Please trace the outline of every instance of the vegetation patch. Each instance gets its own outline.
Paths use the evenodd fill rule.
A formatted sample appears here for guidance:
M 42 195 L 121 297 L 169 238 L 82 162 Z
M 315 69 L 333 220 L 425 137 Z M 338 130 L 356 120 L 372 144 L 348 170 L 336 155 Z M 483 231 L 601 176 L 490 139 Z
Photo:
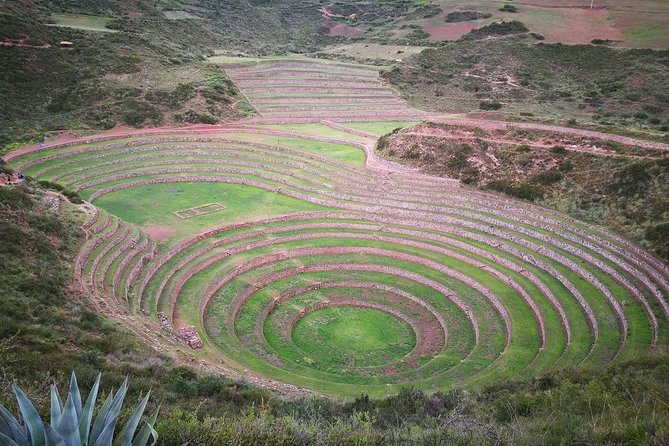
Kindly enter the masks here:
M 86 31 L 111 32 L 119 32 L 106 26 L 113 20 L 109 17 L 79 14 L 57 13 L 53 13 L 51 17 L 54 26 L 58 26 L 83 30 Z
M 293 338 L 298 346 L 303 345 L 313 348 L 313 344 L 320 344 L 323 348 L 321 353 L 334 359 L 344 359 L 352 365 L 359 367 L 389 363 L 400 359 L 409 353 L 414 346 L 415 336 L 410 326 L 388 314 L 377 310 L 352 307 L 333 307 L 312 313 L 298 322 L 294 329 Z
M 472 21 L 486 19 L 493 17 L 491 13 L 475 11 L 453 11 L 455 12 L 448 13 L 445 18 L 445 21 L 450 23 Z
M 413 105 L 442 112 L 469 112 L 477 109 L 482 101 L 504 103 L 507 115 L 518 120 L 539 119 L 551 119 L 555 122 L 573 120 L 581 125 L 596 125 L 608 132 L 640 132 L 647 138 L 666 139 L 669 115 L 663 81 L 667 76 L 665 52 L 609 48 L 605 46 L 548 44 L 534 45 L 511 41 L 465 40 L 454 43 L 448 43 L 439 48 L 428 49 L 399 63 L 395 68 L 385 71 L 382 76 L 400 89 Z M 624 60 L 626 66 L 636 67 L 631 71 L 609 63 L 612 58 Z
M 511 36 L 526 33 L 530 30 L 521 22 L 517 21 L 511 21 L 507 22 L 504 21 L 500 22 L 495 22 L 480 28 L 474 29 L 461 38 L 467 40 L 478 40 L 493 37 L 498 37 Z

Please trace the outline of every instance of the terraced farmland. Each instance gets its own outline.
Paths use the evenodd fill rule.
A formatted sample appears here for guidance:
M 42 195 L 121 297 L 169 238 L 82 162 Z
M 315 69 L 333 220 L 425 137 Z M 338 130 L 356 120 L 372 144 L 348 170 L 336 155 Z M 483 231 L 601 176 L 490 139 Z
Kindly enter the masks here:
M 382 84 L 377 70 L 371 67 L 322 63 L 307 59 L 303 60 L 262 60 L 254 64 L 228 64 L 223 66 L 226 72 L 257 111 L 264 122 L 309 122 L 322 120 L 351 121 L 409 120 L 421 117 L 424 113 L 411 108 L 389 87 Z
M 335 396 L 386 395 L 408 385 L 431 391 L 457 386 L 477 386 L 503 377 L 534 376 L 553 367 L 606 364 L 650 351 L 666 351 L 669 344 L 669 267 L 616 234 L 527 203 L 469 189 L 452 180 L 427 176 L 374 157 L 375 133 L 391 124 L 331 122 L 370 118 L 378 112 L 359 107 L 338 116 L 325 114 L 326 100 L 305 114 L 323 122 L 306 125 L 297 110 L 265 112 L 275 106 L 260 108 L 263 117 L 294 120 L 291 124 L 149 131 L 98 137 L 15 152 L 7 157 L 11 167 L 33 177 L 62 184 L 96 206 L 84 227 L 90 237 L 75 268 L 83 287 L 90 290 L 101 310 L 123 320 L 161 346 L 160 337 L 179 339 L 179 330 L 193 325 L 204 345 L 192 353 L 196 359 L 267 385 L 276 383 Z M 227 70 L 247 95 L 268 94 L 268 100 L 279 101 L 287 84 L 245 85 L 269 72 L 271 80 L 285 71 L 296 71 L 301 83 L 305 65 L 269 63 L 260 68 Z M 332 73 L 337 76 L 370 77 L 365 68 Z M 217 208 L 186 219 L 177 215 L 199 208 Z M 406 120 L 410 115 L 392 112 L 383 118 Z M 281 103 L 250 100 L 255 105 Z M 346 87 L 349 95 L 358 87 Z

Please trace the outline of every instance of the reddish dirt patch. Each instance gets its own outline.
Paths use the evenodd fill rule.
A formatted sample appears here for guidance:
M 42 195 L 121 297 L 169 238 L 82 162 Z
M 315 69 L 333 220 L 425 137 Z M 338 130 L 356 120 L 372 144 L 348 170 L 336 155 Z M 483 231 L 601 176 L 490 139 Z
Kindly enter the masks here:
M 74 141 L 78 138 L 67 130 L 59 133 L 57 138 L 54 142 L 59 144 L 61 143 L 65 143 L 69 142 Z
M 646 80 L 644 76 L 640 75 L 636 75 L 631 81 L 631 84 L 635 86 L 639 86 L 645 84 Z
M 137 129 L 119 122 L 117 122 L 114 126 L 105 133 L 111 134 L 126 133 L 128 133 L 133 131 L 137 131 Z
M 158 241 L 164 241 L 176 235 L 176 230 L 168 227 L 162 226 L 153 226 L 151 227 L 147 227 L 143 228 L 143 231 L 153 238 Z
M 126 17 L 134 19 L 140 18 L 144 15 L 142 14 L 144 13 L 133 11 L 126 13 Z
M 323 7 L 319 9 L 319 11 L 324 17 L 328 18 L 332 17 L 343 18 L 344 16 L 340 14 L 335 14 L 330 11 L 325 7 Z
M 425 25 L 424 30 L 429 33 L 432 40 L 456 40 L 473 29 L 477 27 L 477 23 L 475 21 L 471 22 L 464 22 L 454 23 L 447 25 Z
M 19 39 L 6 39 L 0 43 L 0 45 L 5 46 L 12 46 L 32 48 L 41 48 L 45 49 L 50 48 L 51 45 L 47 43 L 37 45 L 26 43 L 30 41 L 30 37 L 26 34 L 23 38 Z
M 357 28 L 352 27 L 345 24 L 337 24 L 330 28 L 328 35 L 331 36 L 335 36 L 354 37 L 362 35 L 365 31 L 363 29 Z

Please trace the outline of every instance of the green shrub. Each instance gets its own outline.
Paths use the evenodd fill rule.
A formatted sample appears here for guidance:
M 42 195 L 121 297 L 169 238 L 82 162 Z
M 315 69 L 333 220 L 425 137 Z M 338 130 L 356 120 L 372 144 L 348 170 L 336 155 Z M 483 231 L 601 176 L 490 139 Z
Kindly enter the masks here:
M 648 113 L 651 114 L 659 114 L 663 112 L 662 108 L 656 105 L 654 105 L 650 104 L 652 105 L 647 105 L 643 107 L 643 110 Z
M 71 111 L 73 108 L 70 102 L 68 92 L 60 92 L 53 97 L 49 103 L 46 108 L 48 112 L 55 113 L 59 113 Z
M 500 102 L 496 101 L 481 101 L 479 104 L 479 108 L 482 110 L 496 110 L 501 109 L 503 105 Z
M 401 158 L 407 159 L 414 160 L 420 159 L 421 155 L 421 151 L 419 146 L 417 145 L 419 144 L 413 144 L 412 146 L 401 155 Z
M 649 160 L 641 160 L 632 163 L 626 166 L 615 176 L 611 180 L 609 187 L 610 190 L 615 191 L 623 196 L 631 196 L 643 192 L 646 188 L 652 179 L 651 172 L 653 161 Z
M 122 55 L 124 56 L 116 57 L 112 58 L 114 64 L 111 71 L 116 74 L 129 74 L 136 73 L 141 71 L 140 64 L 142 61 L 141 57 L 134 55 Z
M 517 7 L 514 6 L 510 4 L 506 4 L 501 8 L 500 7 L 499 11 L 504 12 L 515 13 L 518 11 Z
M 543 198 L 543 192 L 531 184 L 527 183 L 514 184 L 506 180 L 492 180 L 487 183 L 485 187 L 488 189 L 504 193 L 517 198 L 533 201 Z
M 422 18 L 431 18 L 436 16 L 442 12 L 442 10 L 439 6 L 430 4 L 425 4 L 421 5 L 418 5 L 414 11 L 412 11 L 406 15 L 406 20 L 414 20 Z
M 669 220 L 661 223 L 653 225 L 646 229 L 646 237 L 655 247 L 657 254 L 664 258 L 669 258 Z
M 79 204 L 83 203 L 83 201 L 77 192 L 76 192 L 66 189 L 62 191 L 62 193 L 70 202 L 75 204 Z
M 188 82 L 189 83 L 182 83 L 178 84 L 174 91 L 170 95 L 171 102 L 176 105 L 180 105 L 187 101 L 195 96 L 195 89 L 192 83 Z
M 422 40 L 426 39 L 430 37 L 430 34 L 423 29 L 421 28 L 417 28 L 419 29 L 414 29 L 409 33 L 406 35 L 406 39 L 410 40 Z
M 63 191 L 63 189 L 62 185 L 46 180 L 39 180 L 38 183 L 41 187 L 47 189 L 57 191 Z
M 157 123 L 161 118 L 160 112 L 148 102 L 131 99 L 123 104 L 123 109 L 121 113 L 121 118 L 123 122 L 132 126 L 138 127 L 144 124 L 148 119 Z
M 556 154 L 554 155 L 559 155 L 561 156 L 566 154 L 567 152 L 566 148 L 563 146 L 558 145 L 554 146 L 550 149 L 551 153 Z
M 562 172 L 568 172 L 573 170 L 574 168 L 574 166 L 572 162 L 568 161 L 564 161 L 559 164 L 558 169 Z
M 491 18 L 493 14 L 484 12 L 474 11 L 456 11 L 446 14 L 445 21 L 450 23 L 457 22 L 461 22 L 478 20 Z
M 558 182 L 562 179 L 562 174 L 560 171 L 552 169 L 535 174 L 530 177 L 529 181 L 534 184 L 551 185 Z
M 469 167 L 469 165 L 466 158 L 461 156 L 455 156 L 450 158 L 449 158 L 447 162 L 447 167 L 452 170 L 459 171 L 468 167 Z
M 488 37 L 497 37 L 514 35 L 528 32 L 529 30 L 522 22 L 513 20 L 515 21 L 505 22 L 506 21 L 492 23 L 486 26 L 471 31 L 461 38 L 465 40 L 473 40 L 484 39 Z

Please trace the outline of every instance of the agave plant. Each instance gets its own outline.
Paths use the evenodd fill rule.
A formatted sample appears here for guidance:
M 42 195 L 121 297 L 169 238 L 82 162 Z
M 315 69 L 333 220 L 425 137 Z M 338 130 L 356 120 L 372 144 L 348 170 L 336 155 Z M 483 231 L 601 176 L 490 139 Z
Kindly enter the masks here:
M 128 389 L 127 378 L 116 393 L 112 390 L 98 411 L 94 422 L 93 417 L 100 381 L 99 374 L 83 407 L 80 392 L 74 372 L 71 378 L 68 396 L 64 406 L 55 385 L 51 386 L 51 397 L 50 420 L 48 424 L 42 420 L 33 405 L 23 391 L 16 384 L 13 387 L 24 424 L 20 423 L 7 409 L 0 405 L 0 446 L 146 446 L 150 438 L 154 441 L 150 445 L 155 445 L 158 439 L 158 434 L 153 428 L 158 414 L 158 410 L 137 430 L 149 399 L 150 393 L 143 399 L 121 431 L 114 438 L 114 434 L 123 402 Z

